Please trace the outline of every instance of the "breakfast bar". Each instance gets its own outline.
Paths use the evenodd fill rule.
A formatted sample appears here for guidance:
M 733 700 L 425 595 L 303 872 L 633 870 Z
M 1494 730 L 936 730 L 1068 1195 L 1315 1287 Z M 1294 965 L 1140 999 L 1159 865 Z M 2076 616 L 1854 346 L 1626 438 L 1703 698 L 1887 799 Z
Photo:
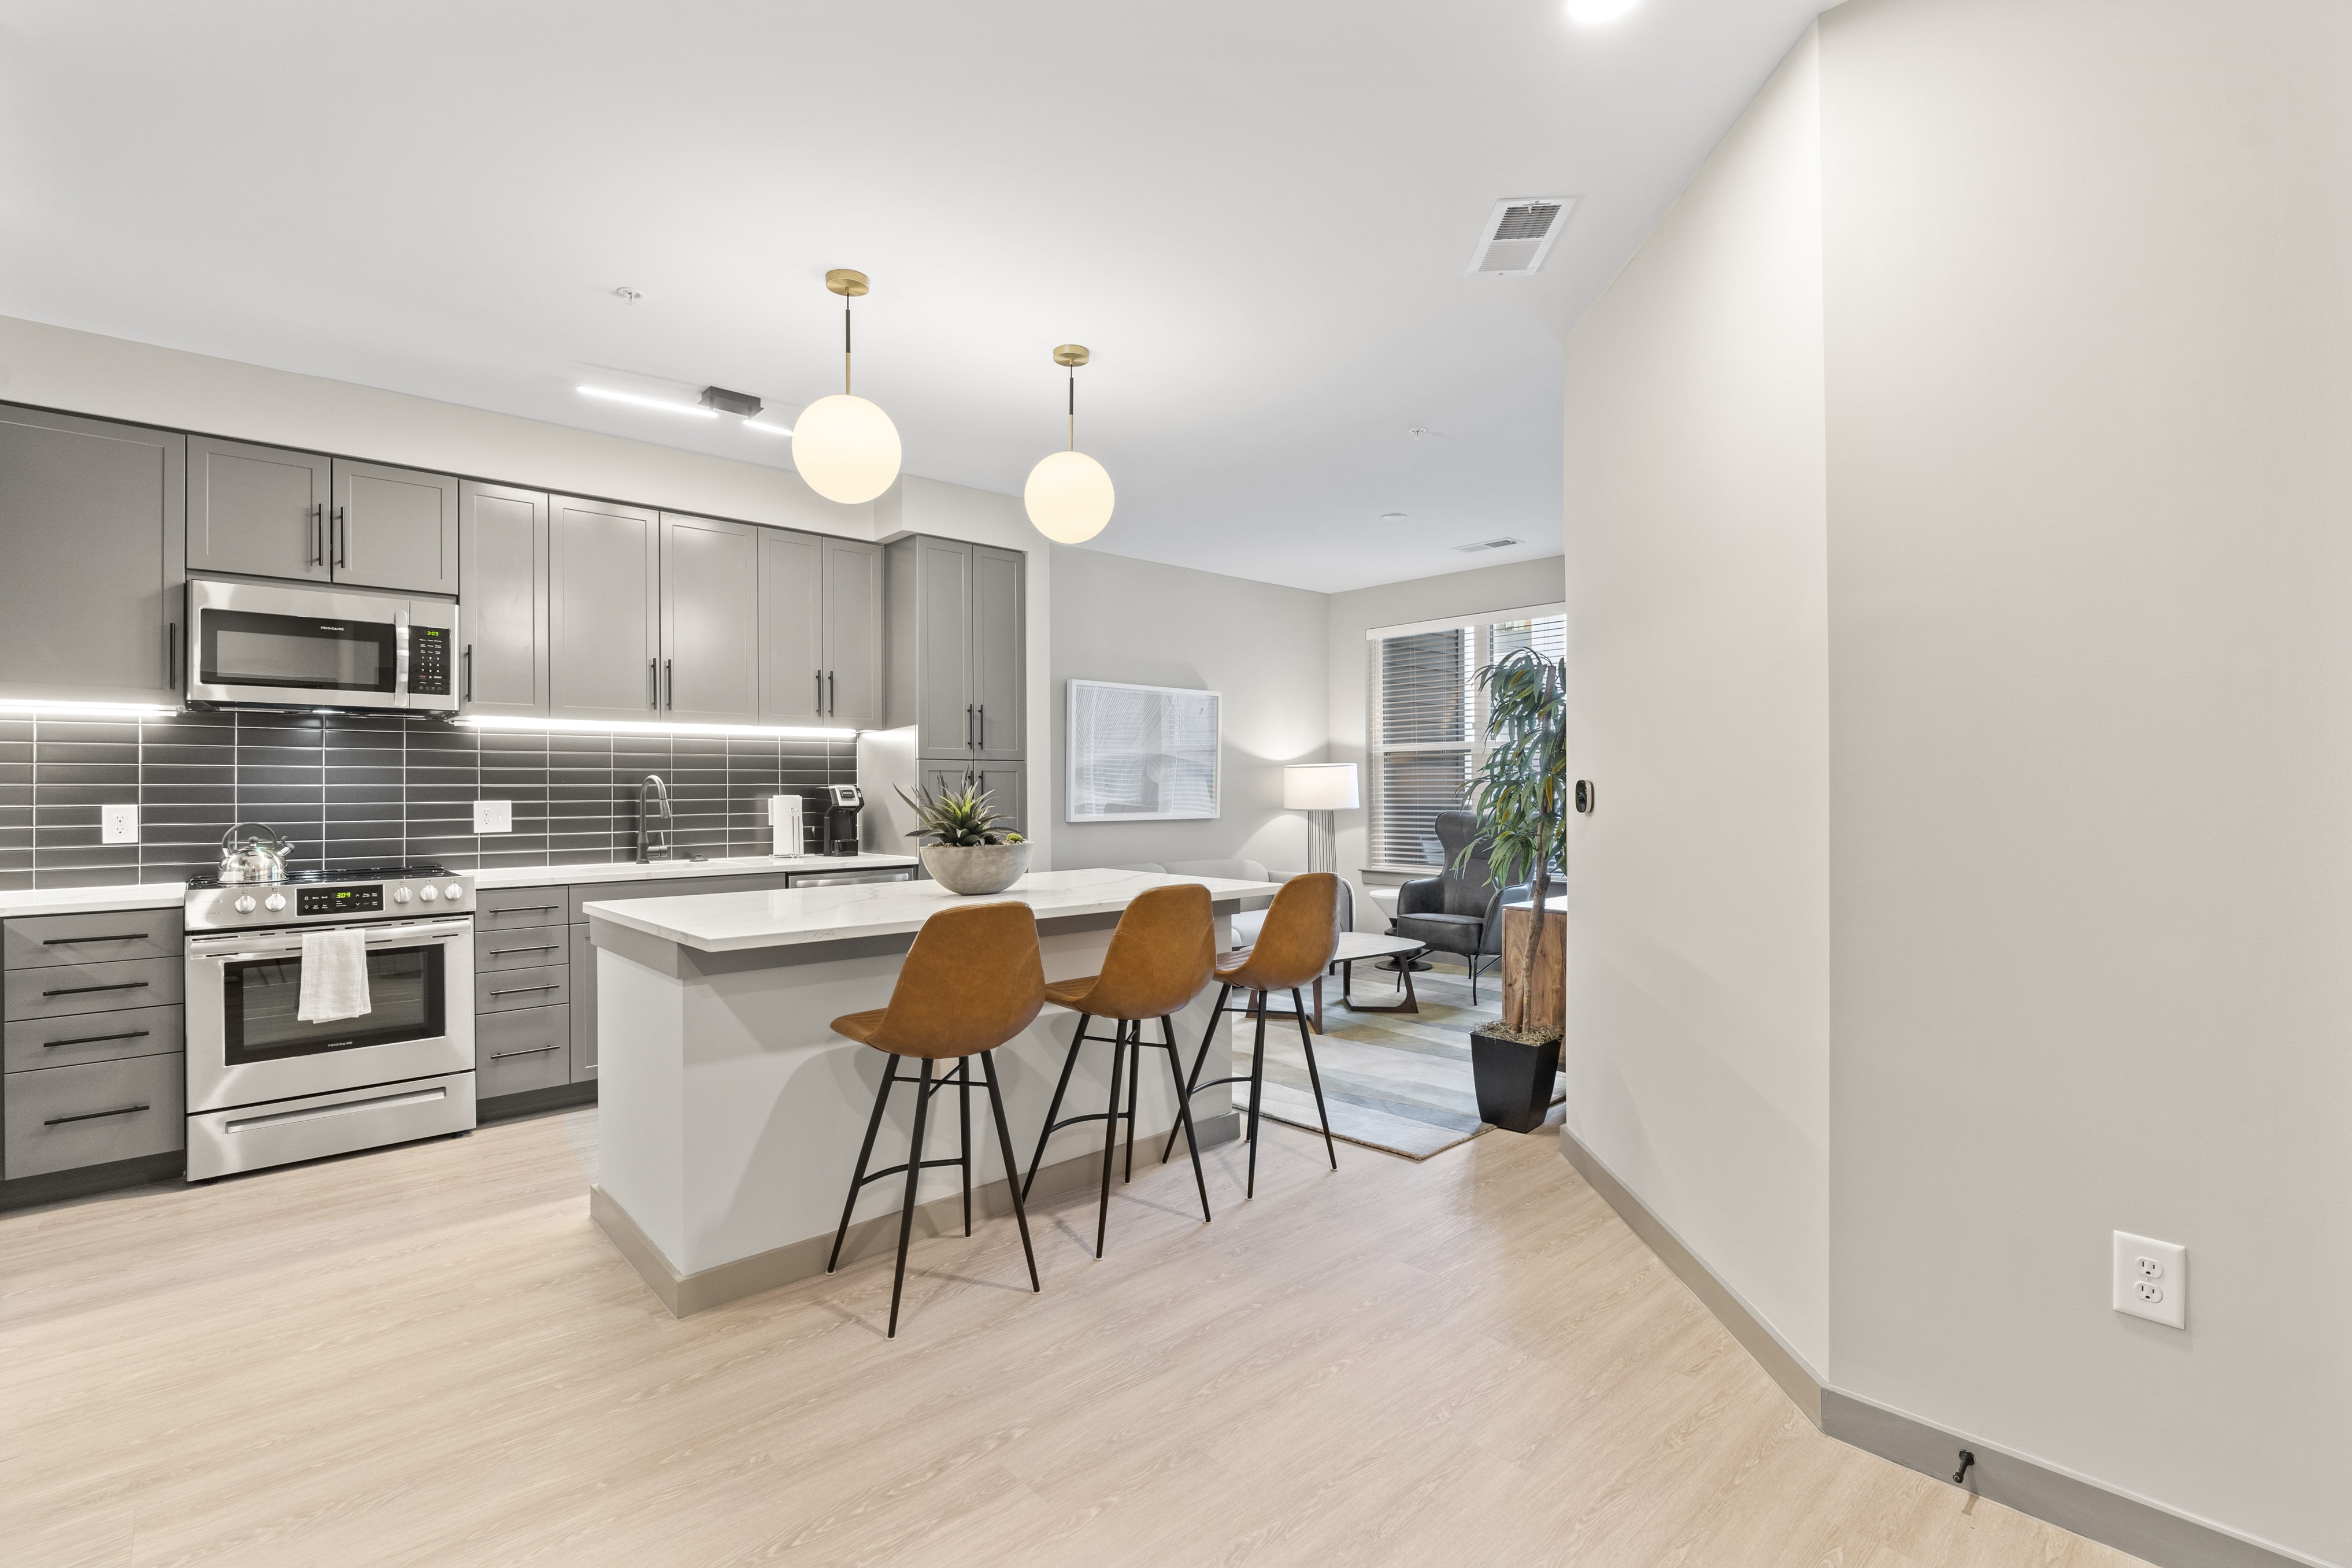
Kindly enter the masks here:
M 1230 946 L 1231 915 L 1272 898 L 1278 884 L 1096 869 L 1029 873 L 1005 894 L 966 899 L 931 881 L 707 894 L 585 904 L 595 952 L 602 1062 L 598 1110 L 600 1164 L 591 1207 L 598 1225 L 675 1315 L 681 1316 L 822 1271 L 887 1057 L 831 1032 L 832 1019 L 886 1004 L 915 934 L 933 913 L 954 906 L 1016 900 L 1034 910 L 1048 982 L 1096 973 L 1126 905 L 1148 889 L 1195 882 L 1210 890 L 1220 948 Z M 1077 1019 L 1051 1007 L 995 1056 L 1017 1154 L 1030 1157 Z M 1148 1148 L 1176 1122 L 1176 1095 L 1163 1072 L 1142 1075 L 1136 1126 Z M 1087 1051 L 1068 1092 L 1069 1108 L 1098 1109 L 1109 1092 L 1110 1051 Z M 1101 1155 L 1099 1128 L 1062 1133 L 1048 1149 L 1037 1193 L 1055 1191 L 1055 1166 Z M 898 1197 L 879 1183 L 861 1199 L 848 1257 L 896 1222 Z M 1003 1212 L 1002 1161 L 992 1136 L 975 1136 L 975 1197 L 984 1212 Z M 958 1209 L 958 1172 L 927 1172 L 919 1200 L 925 1211 Z M 1229 1109 L 1204 1099 L 1193 1108 L 1203 1145 L 1231 1140 L 1236 1126 Z M 1209 1019 L 1213 990 L 1176 1018 L 1187 1068 Z M 1231 1073 L 1229 1035 L 1221 1030 L 1201 1076 L 1211 1081 Z M 912 1096 L 892 1106 L 886 1134 L 905 1145 Z M 953 1127 L 933 1134 L 932 1157 L 954 1153 Z

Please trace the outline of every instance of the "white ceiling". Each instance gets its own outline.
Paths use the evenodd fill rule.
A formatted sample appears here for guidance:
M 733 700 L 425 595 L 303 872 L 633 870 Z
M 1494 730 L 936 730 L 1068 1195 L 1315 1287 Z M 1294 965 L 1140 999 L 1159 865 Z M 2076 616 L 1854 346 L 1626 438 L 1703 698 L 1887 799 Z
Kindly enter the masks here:
M 832 266 L 867 271 L 875 292 L 858 305 L 857 389 L 892 413 L 912 473 L 1009 493 L 1065 435 L 1055 343 L 1087 343 L 1097 358 L 1079 376 L 1079 444 L 1108 465 L 1120 505 L 1097 549 L 1331 591 L 1559 550 L 1560 343 L 1820 7 L 1820 0 L 1654 0 L 1607 28 L 1570 25 L 1560 0 L 1000 4 L 409 0 L 389 6 L 252 0 L 0 0 L 0 312 L 788 467 L 788 441 L 579 397 L 583 380 L 688 397 L 708 382 L 763 395 L 781 415 L 838 387 L 839 308 L 820 280 Z M 1465 277 L 1480 226 L 1501 196 L 1583 198 L 1538 277 Z M 1509 534 L 1525 547 L 1465 558 L 1450 546 Z

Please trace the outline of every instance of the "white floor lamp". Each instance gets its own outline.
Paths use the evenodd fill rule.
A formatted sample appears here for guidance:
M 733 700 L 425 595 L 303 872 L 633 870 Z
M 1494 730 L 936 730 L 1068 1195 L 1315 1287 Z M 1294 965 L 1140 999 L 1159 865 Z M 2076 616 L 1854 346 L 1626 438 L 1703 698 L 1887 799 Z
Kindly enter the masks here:
M 1285 765 L 1283 805 L 1286 810 L 1307 812 L 1310 830 L 1308 865 L 1309 872 L 1337 872 L 1334 811 L 1360 809 L 1359 769 L 1355 763 Z

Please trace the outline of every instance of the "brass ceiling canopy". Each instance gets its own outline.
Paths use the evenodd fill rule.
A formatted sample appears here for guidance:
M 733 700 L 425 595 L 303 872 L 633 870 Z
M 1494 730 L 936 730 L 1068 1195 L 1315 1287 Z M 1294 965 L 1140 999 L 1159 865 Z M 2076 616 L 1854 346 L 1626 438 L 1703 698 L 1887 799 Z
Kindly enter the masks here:
M 866 274 L 853 269 L 838 268 L 827 271 L 825 283 L 829 291 L 848 298 L 863 297 L 869 292 L 869 281 Z
M 1064 344 L 1055 348 L 1053 357 L 1055 363 L 1067 367 L 1074 368 L 1087 364 L 1089 360 L 1089 351 L 1085 346 L 1074 344 Z

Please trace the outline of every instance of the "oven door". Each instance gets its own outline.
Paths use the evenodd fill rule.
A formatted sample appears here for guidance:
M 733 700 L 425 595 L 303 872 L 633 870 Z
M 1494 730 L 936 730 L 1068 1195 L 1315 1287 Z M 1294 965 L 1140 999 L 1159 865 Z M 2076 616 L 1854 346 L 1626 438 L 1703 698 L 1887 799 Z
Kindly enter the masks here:
M 365 928 L 371 1011 L 357 1017 L 314 1024 L 297 1019 L 302 965 L 300 930 L 191 936 L 184 947 L 188 1111 L 194 1113 L 471 1070 L 474 1064 L 473 921 L 468 919 L 388 923 Z
M 378 595 L 198 579 L 189 581 L 188 698 L 193 702 L 340 708 L 455 708 L 446 675 L 455 606 Z

